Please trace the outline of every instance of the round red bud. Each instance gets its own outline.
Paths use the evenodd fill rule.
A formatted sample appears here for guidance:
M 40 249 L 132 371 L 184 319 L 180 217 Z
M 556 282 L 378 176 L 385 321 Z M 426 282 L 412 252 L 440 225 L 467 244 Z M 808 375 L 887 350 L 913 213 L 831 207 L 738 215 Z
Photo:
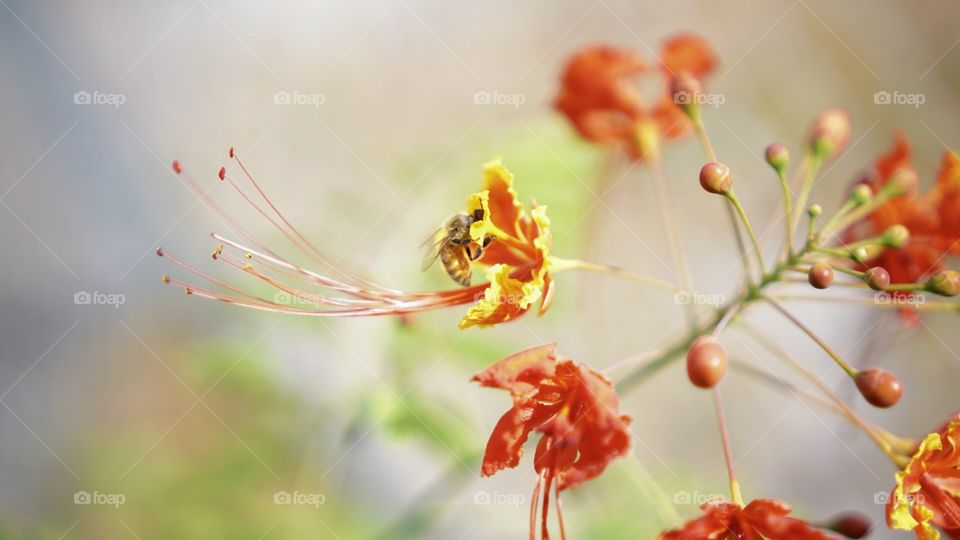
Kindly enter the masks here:
M 826 289 L 831 285 L 834 279 L 834 269 L 827 263 L 822 261 L 813 264 L 808 273 L 808 280 L 811 285 L 818 289 Z
M 831 530 L 848 538 L 858 539 L 866 537 L 870 531 L 872 525 L 872 521 L 862 514 L 855 512 L 845 512 L 833 518 L 826 527 Z
M 727 369 L 727 360 L 725 350 L 712 336 L 701 336 L 694 341 L 687 354 L 687 372 L 690 382 L 700 388 L 711 388 L 717 385 L 723 378 Z
M 876 368 L 871 368 L 858 373 L 856 377 L 856 386 L 865 399 L 871 404 L 879 408 L 888 408 L 896 404 L 902 396 L 903 390 L 900 380 L 890 372 Z
M 226 173 L 225 167 L 221 167 L 218 172 L 218 176 L 220 180 L 224 180 L 225 179 Z
M 765 158 L 768 164 L 781 174 L 785 170 L 789 162 L 789 150 L 782 144 L 778 143 L 774 143 L 767 146 L 765 150 Z
M 960 272 L 949 270 L 942 270 L 934 274 L 928 281 L 925 286 L 926 290 L 939 295 L 951 297 L 960 294 Z
M 727 194 L 732 188 L 732 178 L 729 167 L 721 163 L 713 162 L 709 162 L 701 168 L 699 179 L 700 183 L 704 190 L 716 194 Z
M 883 291 L 890 285 L 891 279 L 889 273 L 881 266 L 869 268 L 864 274 L 863 280 L 870 288 L 876 291 Z

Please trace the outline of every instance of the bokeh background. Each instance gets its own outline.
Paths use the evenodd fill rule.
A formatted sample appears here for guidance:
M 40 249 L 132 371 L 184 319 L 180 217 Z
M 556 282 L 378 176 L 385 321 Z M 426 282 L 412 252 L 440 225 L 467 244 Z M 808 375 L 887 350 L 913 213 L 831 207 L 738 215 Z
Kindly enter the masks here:
M 546 1 L 463 3 L 411 0 L 356 2 L 101 1 L 73 2 L 0 0 L 0 239 L 3 248 L 0 389 L 0 538 L 343 538 L 525 538 L 531 464 L 479 479 L 479 454 L 508 397 L 468 383 L 470 376 L 506 353 L 555 340 L 564 354 L 621 377 L 639 355 L 679 332 L 680 309 L 669 294 L 604 275 L 565 274 L 551 313 L 487 330 L 457 331 L 461 309 L 425 314 L 410 321 L 307 319 L 253 312 L 185 296 L 159 279 L 177 269 L 152 254 L 157 245 L 219 276 L 242 280 L 209 260 L 211 231 L 229 232 L 169 169 L 171 159 L 180 159 L 217 198 L 227 194 L 214 175 L 233 145 L 289 217 L 335 258 L 379 282 L 405 289 L 447 287 L 439 269 L 421 275 L 419 244 L 478 185 L 482 163 L 499 154 L 516 174 L 521 198 L 549 205 L 558 254 L 615 264 L 668 280 L 674 277 L 648 174 L 578 140 L 550 105 L 564 59 L 579 47 L 600 41 L 635 48 L 651 59 L 664 38 L 686 29 L 711 40 L 723 62 L 708 84 L 726 100 L 705 118 L 721 158 L 733 167 L 739 191 L 756 223 L 770 224 L 779 197 L 775 180 L 760 157 L 766 143 L 783 141 L 799 155 L 808 124 L 820 110 L 837 105 L 851 111 L 855 128 L 850 148 L 826 169 L 813 199 L 835 209 L 849 181 L 903 129 L 914 143 L 921 178 L 930 184 L 942 151 L 960 141 L 960 8 L 954 2 L 858 1 L 692 2 Z M 722 458 L 709 395 L 687 385 L 681 366 L 674 365 L 622 398 L 634 419 L 635 451 L 597 480 L 563 496 L 572 538 L 647 538 L 696 514 L 696 499 L 726 493 Z M 810 520 L 855 508 L 878 520 L 895 472 L 870 442 L 835 417 L 785 391 L 734 372 L 723 385 L 739 475 L 746 497 L 782 497 Z M 799 303 L 791 308 L 856 364 L 881 366 L 900 375 L 908 391 L 899 407 L 883 412 L 868 410 L 820 350 L 761 308 L 748 317 L 769 336 L 789 348 L 868 417 L 903 435 L 920 436 L 957 408 L 960 339 L 951 316 L 931 316 L 912 329 L 870 307 Z M 694 140 L 668 147 L 666 161 L 698 290 L 728 295 L 740 276 L 719 203 L 699 190 L 695 177 L 704 158 Z M 723 340 L 737 361 L 781 373 L 774 359 L 733 330 Z M 874 104 L 877 91 L 923 94 L 921 107 Z M 522 96 L 520 106 L 475 103 L 477 91 Z M 115 305 L 75 304 L 75 293 L 117 294 Z M 316 96 L 317 106 L 276 103 L 276 91 Z M 316 505 L 274 504 L 276 492 L 308 495 Z M 248 211 L 243 224 L 278 243 L 281 239 Z M 771 255 L 779 245 L 778 227 L 765 237 Z M 118 504 L 80 504 L 84 495 Z M 907 538 L 879 529 L 875 538 Z

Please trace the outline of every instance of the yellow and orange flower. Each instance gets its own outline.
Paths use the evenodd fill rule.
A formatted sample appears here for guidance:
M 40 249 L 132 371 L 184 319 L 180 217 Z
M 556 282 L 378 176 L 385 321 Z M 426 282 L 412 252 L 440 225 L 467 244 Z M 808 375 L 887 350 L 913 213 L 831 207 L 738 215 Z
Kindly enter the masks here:
M 960 416 L 949 420 L 939 431 L 930 434 L 923 440 L 904 469 L 896 475 L 897 484 L 890 496 L 887 506 L 887 523 L 889 527 L 904 530 L 913 530 L 919 540 L 937 540 L 941 535 L 934 526 L 939 527 L 951 538 L 960 539 Z
M 706 540 L 710 539 L 771 540 L 840 540 L 839 536 L 819 529 L 801 520 L 789 516 L 791 509 L 785 502 L 772 499 L 757 499 L 744 506 L 724 500 L 707 502 L 701 506 L 704 515 L 688 522 L 682 528 L 662 533 L 658 540 Z
M 525 350 L 503 359 L 472 378 L 483 386 L 507 390 L 511 394 L 513 405 L 499 420 L 487 443 L 482 465 L 482 476 L 490 476 L 505 468 L 517 467 L 521 458 L 523 445 L 531 432 L 536 431 L 542 434 L 534 456 L 534 468 L 539 477 L 531 502 L 531 535 L 533 534 L 538 498 L 543 484 L 544 501 L 541 525 L 545 534 L 551 485 L 558 497 L 560 491 L 574 487 L 601 474 L 612 460 L 629 452 L 631 441 L 629 429 L 630 417 L 619 412 L 619 400 L 610 381 L 592 369 L 556 355 L 554 343 Z
M 851 228 L 845 236 L 845 241 L 856 241 L 880 235 L 891 225 L 902 224 L 910 231 L 910 239 L 902 248 L 886 248 L 876 257 L 868 262 L 867 266 L 881 266 L 887 270 L 893 283 L 915 283 L 943 268 L 947 256 L 960 254 L 960 160 L 955 153 L 948 151 L 944 156 L 936 184 L 921 195 L 915 190 L 893 197 L 871 212 L 869 216 Z M 878 193 L 897 175 L 908 171 L 913 174 L 911 146 L 903 134 L 897 134 L 892 149 L 878 158 L 873 168 L 862 181 Z
M 543 314 L 549 308 L 554 292 L 554 283 L 549 272 L 551 237 L 546 207 L 534 205 L 528 214 L 523 204 L 519 202 L 513 186 L 514 177 L 498 158 L 485 165 L 482 191 L 471 196 L 467 205 L 467 213 L 473 216 L 476 210 L 482 210 L 483 219 L 472 224 L 470 233 L 473 240 L 481 244 L 487 236 L 494 239 L 488 246 L 479 262 L 488 266 L 487 275 L 489 283 L 478 303 L 470 308 L 460 324 L 461 328 L 489 325 L 512 320 L 525 313 L 537 301 L 541 301 L 539 313 Z
M 664 81 L 660 94 L 652 107 L 645 106 L 640 91 L 635 85 L 635 78 L 650 68 L 635 51 L 604 45 L 589 46 L 571 57 L 562 76 L 562 85 L 554 103 L 555 107 L 569 119 L 582 137 L 590 141 L 622 147 L 634 159 L 643 159 L 649 150 L 649 145 L 662 138 L 677 138 L 690 130 L 690 121 L 678 105 L 670 89 L 673 81 L 685 73 L 699 80 L 711 72 L 716 62 L 715 54 L 707 42 L 701 38 L 690 34 L 681 34 L 667 40 L 659 55 L 660 68 Z
M 288 240 L 299 254 L 316 264 L 314 268 L 304 267 L 282 253 L 281 249 L 268 245 L 254 236 L 233 216 L 225 211 L 177 161 L 172 164 L 174 172 L 183 176 L 197 195 L 202 199 L 243 237 L 242 242 L 214 234 L 213 238 L 222 243 L 213 251 L 213 259 L 246 273 L 272 288 L 272 298 L 210 276 L 159 248 L 157 254 L 211 283 L 216 287 L 202 287 L 164 276 L 164 282 L 183 287 L 188 294 L 259 310 L 308 316 L 345 317 L 399 315 L 473 303 L 460 323 L 461 328 L 492 325 L 512 320 L 527 312 L 539 299 L 541 315 L 549 308 L 555 288 L 550 272 L 551 237 L 546 207 L 534 205 L 528 212 L 518 200 L 513 184 L 514 177 L 498 158 L 484 165 L 482 190 L 470 196 L 467 205 L 470 216 L 482 209 L 483 219 L 472 223 L 470 234 L 479 244 L 488 237 L 493 239 L 479 262 L 488 267 L 488 282 L 471 287 L 425 292 L 398 291 L 367 280 L 326 255 L 287 220 L 250 174 L 232 148 L 229 154 L 250 186 L 245 189 L 221 168 L 218 177 L 233 189 Z

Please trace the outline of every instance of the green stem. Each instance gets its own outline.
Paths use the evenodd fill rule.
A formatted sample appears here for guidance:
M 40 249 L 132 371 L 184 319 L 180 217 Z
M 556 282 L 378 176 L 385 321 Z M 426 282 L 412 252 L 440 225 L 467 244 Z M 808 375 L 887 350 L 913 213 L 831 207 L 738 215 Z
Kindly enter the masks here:
M 691 292 L 666 281 L 656 278 L 635 273 L 617 266 L 594 263 L 573 259 L 562 259 L 551 255 L 551 272 L 555 274 L 567 270 L 582 270 L 602 272 L 616 275 L 641 283 L 672 292 Z
M 793 244 L 793 234 L 791 228 L 791 224 L 793 220 L 793 212 L 791 196 L 789 188 L 789 182 L 784 168 L 780 168 L 777 172 L 783 196 L 783 202 L 786 216 L 784 221 L 786 230 L 785 239 L 787 246 L 787 254 L 790 258 L 795 255 Z
M 730 190 L 725 196 L 730 201 L 743 223 L 751 240 L 760 269 L 761 278 L 767 269 L 765 265 L 761 247 L 758 238 L 742 205 L 734 191 Z
M 791 235 L 793 235 L 799 225 L 800 220 L 800 216 L 807 203 L 813 186 L 813 182 L 817 175 L 822 164 L 822 159 L 815 153 L 808 157 L 809 166 L 805 168 L 805 173 L 801 185 L 800 194 L 798 197 L 796 206 L 798 210 L 796 218 L 791 224 Z
M 773 299 L 768 296 L 762 297 L 786 318 L 805 333 L 841 367 L 851 378 L 856 378 L 859 372 L 848 363 L 827 344 L 808 327 Z

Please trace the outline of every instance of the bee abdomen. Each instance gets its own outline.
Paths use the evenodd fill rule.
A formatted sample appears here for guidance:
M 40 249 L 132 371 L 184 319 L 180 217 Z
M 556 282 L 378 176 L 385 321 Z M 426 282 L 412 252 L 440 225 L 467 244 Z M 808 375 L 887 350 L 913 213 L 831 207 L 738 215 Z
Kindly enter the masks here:
M 466 256 L 463 249 L 444 249 L 440 254 L 441 261 L 448 275 L 463 286 L 470 286 L 472 275 L 472 271 L 469 260 Z

